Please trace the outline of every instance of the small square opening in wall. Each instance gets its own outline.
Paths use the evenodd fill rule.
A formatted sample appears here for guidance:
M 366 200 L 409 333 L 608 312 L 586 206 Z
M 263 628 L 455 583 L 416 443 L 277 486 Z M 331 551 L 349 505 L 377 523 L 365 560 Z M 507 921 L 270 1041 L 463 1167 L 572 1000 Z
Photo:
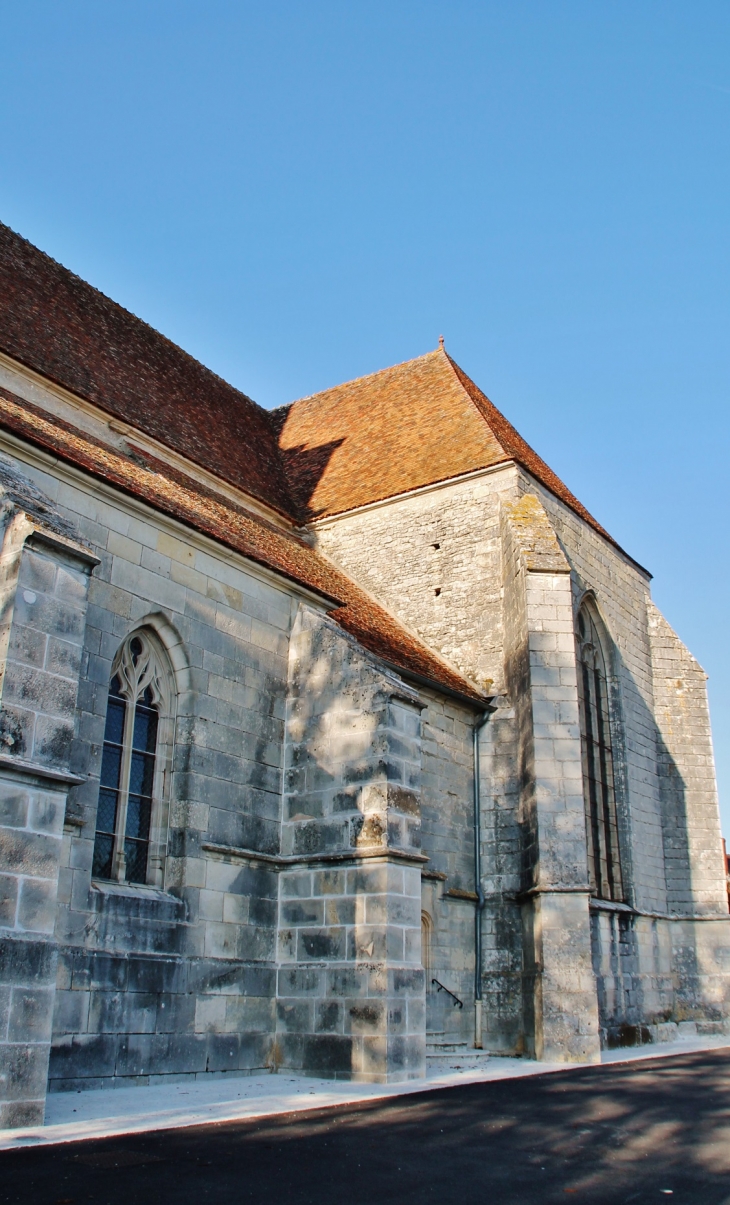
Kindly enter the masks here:
M 437 542 L 432 544 L 432 548 L 435 550 L 439 550 L 440 548 L 440 543 Z
M 440 596 L 441 592 L 441 588 L 435 588 L 435 596 Z

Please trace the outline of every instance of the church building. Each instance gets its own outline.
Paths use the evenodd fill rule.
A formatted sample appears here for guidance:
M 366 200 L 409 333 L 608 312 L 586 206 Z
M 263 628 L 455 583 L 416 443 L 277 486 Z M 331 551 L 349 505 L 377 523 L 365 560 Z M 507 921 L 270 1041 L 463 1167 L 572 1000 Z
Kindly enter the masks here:
M 603 1047 L 665 1041 L 680 1034 L 730 1032 L 730 925 L 704 672 L 651 601 L 650 573 L 615 542 L 443 348 L 269 412 L 7 228 L 0 225 L 0 495 L 2 526 L 0 649 L 0 1127 L 42 1123 L 47 1092 L 266 1071 L 387 1082 L 423 1077 L 427 1057 L 516 1055 L 553 1062 L 597 1062 Z

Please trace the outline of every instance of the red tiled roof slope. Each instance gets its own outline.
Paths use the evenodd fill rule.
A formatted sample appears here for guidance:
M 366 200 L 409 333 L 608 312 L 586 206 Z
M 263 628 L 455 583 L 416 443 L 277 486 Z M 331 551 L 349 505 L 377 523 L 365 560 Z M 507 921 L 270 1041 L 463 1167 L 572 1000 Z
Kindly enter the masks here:
M 312 517 L 334 514 L 507 459 L 502 447 L 470 399 L 443 352 L 437 351 L 301 400 L 271 413 L 279 432 L 290 488 L 300 506 Z
M 143 451 L 133 448 L 129 457 L 11 393 L 0 388 L 0 425 L 17 435 L 173 517 L 248 558 L 324 596 L 335 604 L 329 614 L 367 649 L 404 671 L 413 673 L 473 701 L 484 704 L 484 696 L 470 683 L 400 624 L 392 615 L 303 539 L 272 524 L 235 505 Z
M 280 457 L 266 411 L 135 316 L 103 295 L 4 225 L 0 223 L 0 350 L 18 361 L 162 443 L 277 510 L 292 515 L 294 508 L 283 474 Z
M 613 539 L 444 350 L 439 349 L 418 358 L 303 399 L 272 412 L 272 420 L 278 431 L 291 491 L 302 510 L 312 519 L 342 512 L 514 459 L 612 544 Z

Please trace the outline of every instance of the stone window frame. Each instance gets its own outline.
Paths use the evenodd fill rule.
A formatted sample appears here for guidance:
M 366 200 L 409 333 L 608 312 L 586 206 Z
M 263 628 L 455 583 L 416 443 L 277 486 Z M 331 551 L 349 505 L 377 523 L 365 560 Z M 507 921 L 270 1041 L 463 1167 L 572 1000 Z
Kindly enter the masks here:
M 627 864 L 625 822 L 623 803 L 623 744 L 618 717 L 617 683 L 614 671 L 614 648 L 594 594 L 588 590 L 578 601 L 575 616 L 576 664 L 577 670 L 588 870 L 590 890 L 594 898 L 624 903 L 628 900 L 630 869 Z M 592 692 L 599 711 L 602 730 L 598 745 L 603 755 L 609 754 L 601 768 L 602 780 L 590 775 L 587 736 L 588 721 L 585 707 L 586 649 L 597 673 Z M 600 864 L 604 850 L 606 867 L 605 882 L 602 874 L 596 872 L 596 853 Z M 589 620 L 588 640 L 581 631 L 581 620 L 585 616 Z M 596 786 L 603 787 L 601 801 L 592 797 Z M 603 693 L 597 685 L 602 669 Z
M 164 888 L 169 816 L 169 801 L 175 726 L 175 709 L 177 696 L 174 671 L 167 650 L 153 626 L 144 623 L 130 632 L 119 647 L 112 663 L 109 688 L 116 677 L 120 682 L 120 695 L 126 702 L 119 791 L 112 858 L 111 879 L 97 877 L 99 882 L 116 882 L 132 888 L 143 885 Z M 158 717 L 155 749 L 147 864 L 144 884 L 126 880 L 124 855 L 130 772 L 133 753 L 132 738 L 136 705 L 149 687 Z M 135 658 L 130 647 L 135 639 L 142 644 L 142 652 Z

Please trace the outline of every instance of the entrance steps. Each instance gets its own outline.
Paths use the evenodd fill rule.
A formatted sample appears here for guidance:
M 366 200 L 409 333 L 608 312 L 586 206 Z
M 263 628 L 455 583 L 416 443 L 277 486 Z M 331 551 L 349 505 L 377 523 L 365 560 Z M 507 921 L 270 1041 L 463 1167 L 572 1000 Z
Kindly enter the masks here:
M 476 1049 L 465 1042 L 451 1040 L 440 1034 L 427 1034 L 426 1045 L 426 1057 L 427 1071 L 434 1071 L 445 1072 L 450 1070 L 469 1069 L 478 1069 L 484 1067 L 489 1060 L 489 1054 L 485 1051 Z

